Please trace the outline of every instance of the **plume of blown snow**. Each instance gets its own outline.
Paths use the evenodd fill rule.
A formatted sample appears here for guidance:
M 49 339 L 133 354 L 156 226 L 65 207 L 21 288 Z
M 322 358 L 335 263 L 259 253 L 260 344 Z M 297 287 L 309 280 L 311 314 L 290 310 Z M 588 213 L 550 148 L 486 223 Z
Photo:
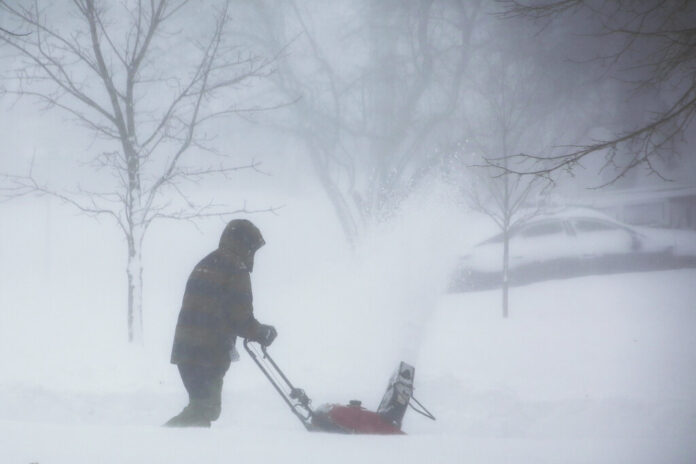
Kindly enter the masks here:
M 348 400 L 350 395 L 368 398 L 379 398 L 391 373 L 400 360 L 417 364 L 421 342 L 440 297 L 446 292 L 456 260 L 467 240 L 465 231 L 466 215 L 461 206 L 452 201 L 453 196 L 447 187 L 437 186 L 412 197 L 394 216 L 366 232 L 352 253 L 333 231 L 315 227 L 316 239 L 306 236 L 305 240 L 312 243 L 312 249 L 304 256 L 302 268 L 287 277 L 297 279 L 292 289 L 280 297 L 292 302 L 293 310 L 275 316 L 282 329 L 290 329 L 292 340 L 279 340 L 285 357 L 294 352 L 293 368 L 303 370 L 304 378 L 316 379 L 311 389 L 325 394 L 336 400 Z

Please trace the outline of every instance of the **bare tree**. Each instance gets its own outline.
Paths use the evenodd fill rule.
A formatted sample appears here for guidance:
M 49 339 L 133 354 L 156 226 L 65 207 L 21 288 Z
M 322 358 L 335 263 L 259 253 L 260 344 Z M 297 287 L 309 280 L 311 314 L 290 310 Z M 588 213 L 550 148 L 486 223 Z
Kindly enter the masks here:
M 318 18 L 323 2 L 281 2 L 257 1 L 251 2 L 264 29 L 256 31 L 256 39 L 272 52 L 285 46 L 285 54 L 278 64 L 278 71 L 273 77 L 278 90 L 289 97 L 300 99 L 290 110 L 293 115 L 278 125 L 302 140 L 319 179 L 334 207 L 349 242 L 354 242 L 364 227 L 388 217 L 419 184 L 435 163 L 432 158 L 442 134 L 451 128 L 470 54 L 470 46 L 478 17 L 482 14 L 481 2 L 428 0 L 390 1 L 367 0 L 359 2 L 332 3 L 335 10 L 344 12 L 344 18 L 332 18 L 335 27 L 329 27 Z M 335 47 L 340 47 L 342 54 L 328 54 Z
M 309 159 L 320 183 L 332 204 L 349 244 L 353 244 L 358 234 L 359 225 L 351 207 L 350 195 L 346 193 L 337 177 L 348 181 L 348 190 L 353 188 L 356 170 L 354 154 L 344 151 L 341 146 L 343 110 L 341 77 L 322 48 L 318 38 L 301 7 L 294 1 L 250 1 L 254 21 L 259 27 L 250 33 L 253 39 L 271 54 L 280 51 L 277 66 L 278 70 L 271 77 L 276 90 L 287 99 L 296 100 L 295 104 L 288 108 L 291 116 L 283 121 L 270 123 L 272 128 L 289 133 L 301 140 L 306 148 Z M 306 50 L 317 69 L 310 75 L 306 75 L 306 69 L 298 68 L 294 54 Z
M 480 166 L 483 172 L 470 178 L 467 195 L 470 206 L 475 210 L 484 214 L 493 220 L 501 232 L 502 237 L 503 251 L 501 258 L 502 265 L 501 278 L 502 300 L 502 314 L 504 318 L 509 317 L 510 243 L 514 231 L 542 211 L 543 204 L 540 200 L 541 194 L 548 189 L 549 183 L 542 183 L 539 177 L 518 175 L 510 172 L 502 172 L 498 168 Z
M 432 0 L 421 0 L 409 2 L 387 2 L 371 1 L 367 3 L 367 31 L 369 56 L 367 71 L 361 78 L 361 95 L 366 95 L 365 104 L 361 105 L 359 118 L 365 152 L 374 167 L 365 190 L 357 198 L 364 215 L 378 220 L 389 216 L 414 189 L 437 163 L 433 156 L 442 140 L 448 138 L 460 99 L 461 90 L 473 52 L 473 38 L 484 11 L 481 2 L 439 2 Z
M 614 182 L 639 166 L 645 166 L 653 173 L 661 176 L 660 161 L 672 159 L 679 155 L 680 136 L 693 125 L 696 111 L 696 3 L 688 0 L 650 0 L 640 1 L 620 0 L 609 2 L 602 0 L 504 0 L 504 16 L 509 18 L 522 17 L 541 22 L 545 27 L 555 21 L 565 28 L 575 20 L 583 25 L 585 37 L 595 38 L 601 48 L 593 60 L 588 61 L 585 65 L 600 64 L 611 75 L 633 87 L 635 96 L 648 89 L 659 92 L 666 103 L 655 109 L 645 121 L 632 127 L 625 127 L 610 138 L 560 147 L 553 156 L 525 153 L 519 155 L 544 164 L 524 172 L 531 174 L 549 175 L 561 170 L 571 170 L 592 154 L 605 154 L 604 168 L 614 167 L 615 173 L 606 184 Z
M 524 119 L 524 111 L 520 111 L 519 100 L 511 104 L 509 95 L 498 99 L 496 95 L 486 94 L 485 98 L 489 105 L 486 118 L 482 118 L 482 122 L 489 126 L 489 132 L 468 133 L 467 142 L 459 148 L 464 151 L 462 159 L 467 160 L 468 167 L 473 167 L 476 171 L 468 173 L 464 182 L 464 189 L 469 205 L 473 209 L 486 215 L 494 222 L 501 232 L 503 249 L 501 258 L 502 262 L 501 282 L 502 292 L 502 314 L 505 319 L 509 316 L 509 289 L 510 243 L 513 231 L 541 212 L 544 205 L 541 200 L 553 184 L 542 182 L 542 177 L 521 175 L 513 172 L 515 160 L 511 160 L 509 154 L 520 144 L 522 136 L 534 131 L 533 123 Z M 501 160 L 501 168 L 491 165 L 486 161 L 493 158 Z M 466 154 L 466 150 L 473 150 L 473 153 Z
M 36 98 L 48 107 L 63 110 L 104 145 L 105 151 L 91 159 L 90 165 L 99 179 L 99 188 L 90 188 L 56 189 L 38 180 L 31 169 L 28 175 L 13 176 L 12 195 L 39 194 L 57 198 L 88 215 L 110 217 L 119 227 L 127 244 L 128 316 L 128 341 L 142 341 L 142 245 L 149 227 L 157 219 L 189 220 L 247 211 L 245 207 L 232 212 L 227 206 L 197 199 L 185 190 L 187 185 L 212 175 L 226 175 L 243 169 L 256 170 L 258 164 L 231 165 L 228 156 L 215 150 L 211 139 L 201 131 L 210 120 L 242 111 L 234 102 L 235 88 L 258 76 L 268 76 L 270 60 L 237 48 L 229 42 L 227 30 L 230 22 L 229 1 L 223 1 L 219 9 L 210 8 L 209 33 L 204 41 L 183 39 L 178 28 L 190 27 L 181 16 L 193 12 L 187 0 L 128 1 L 116 3 L 93 0 L 72 0 L 67 16 L 51 10 L 38 0 L 28 5 L 1 3 L 0 10 L 19 27 L 32 33 L 22 37 L 0 31 L 0 40 L 20 57 L 15 76 L 17 88 L 8 90 L 20 96 Z
M 543 55 L 543 45 L 523 28 L 513 31 L 516 41 L 510 42 L 499 29 L 500 25 L 492 24 L 486 31 L 485 39 L 486 45 L 474 59 L 473 65 L 478 72 L 469 75 L 465 81 L 466 96 L 463 110 L 465 114 L 462 139 L 453 150 L 456 154 L 455 161 L 463 175 L 459 179 L 469 206 L 489 217 L 501 231 L 502 253 L 501 260 L 502 314 L 506 319 L 509 315 L 510 249 L 513 233 L 527 221 L 544 211 L 546 198 L 554 184 L 546 182 L 541 177 L 520 175 L 514 172 L 524 169 L 526 160 L 510 156 L 524 149 L 544 150 L 552 146 L 559 128 L 566 122 L 557 116 L 567 104 L 567 100 L 558 96 L 549 97 L 546 90 L 563 85 L 572 85 L 567 76 L 548 73 L 545 60 L 527 51 L 534 50 L 537 55 Z M 489 164 L 491 159 L 497 159 L 500 166 Z

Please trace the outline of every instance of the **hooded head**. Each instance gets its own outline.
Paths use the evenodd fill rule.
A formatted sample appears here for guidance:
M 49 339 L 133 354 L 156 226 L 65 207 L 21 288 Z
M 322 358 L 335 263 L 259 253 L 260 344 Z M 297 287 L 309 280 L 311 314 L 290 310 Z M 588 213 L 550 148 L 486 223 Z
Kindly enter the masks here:
M 255 252 L 265 244 L 265 242 L 258 228 L 252 223 L 245 219 L 236 219 L 229 222 L 222 234 L 219 245 L 219 249 L 225 253 L 231 254 L 241 259 L 247 270 L 252 273 L 253 268 Z

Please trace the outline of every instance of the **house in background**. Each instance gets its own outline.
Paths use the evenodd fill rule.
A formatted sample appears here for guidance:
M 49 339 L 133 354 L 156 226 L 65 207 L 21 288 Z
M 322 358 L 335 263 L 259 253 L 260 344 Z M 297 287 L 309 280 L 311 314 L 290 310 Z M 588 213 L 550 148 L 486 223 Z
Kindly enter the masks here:
M 603 190 L 589 191 L 585 194 L 567 202 L 569 205 L 589 207 L 602 211 L 621 221 L 629 224 L 669 228 L 692 229 L 696 230 L 696 186 L 675 185 L 669 186 L 662 186 L 635 188 L 620 190 Z

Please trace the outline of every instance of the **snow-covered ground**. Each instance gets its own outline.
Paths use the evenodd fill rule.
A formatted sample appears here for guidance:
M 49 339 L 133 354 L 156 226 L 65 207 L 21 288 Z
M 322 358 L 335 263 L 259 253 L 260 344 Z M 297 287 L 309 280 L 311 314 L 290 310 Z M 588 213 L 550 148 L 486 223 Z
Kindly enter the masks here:
M 481 239 L 485 226 L 468 217 L 463 226 L 452 212 L 424 205 L 369 236 L 353 255 L 340 246 L 340 231 L 326 219 L 329 208 L 289 205 L 279 217 L 256 217 L 268 244 L 259 253 L 253 279 L 257 318 L 277 326 L 280 335 L 270 351 L 296 385 L 305 389 L 316 404 L 360 399 L 367 408 L 376 409 L 389 377 L 400 359 L 416 365 L 416 396 L 435 413 L 436 423 L 408 411 L 404 424 L 407 436 L 389 437 L 312 434 L 304 431 L 244 352 L 225 378 L 222 417 L 208 430 L 170 430 L 159 426 L 183 407 L 187 399 L 175 367 L 168 363 L 171 339 L 185 280 L 192 266 L 216 244 L 223 223 L 215 222 L 196 229 L 177 227 L 154 229 L 146 245 L 145 346 L 136 348 L 125 343 L 123 256 L 117 234 L 106 225 L 68 214 L 58 205 L 34 200 L 3 205 L 3 213 L 13 224 L 0 230 L 0 463 L 74 464 L 79 463 L 363 463 L 696 463 L 696 269 L 598 276 L 540 283 L 511 289 L 510 319 L 501 318 L 499 291 L 443 294 L 456 254 L 451 250 Z
M 94 384 L 88 365 L 75 372 L 75 365 L 60 365 L 72 389 L 58 385 L 0 382 L 0 458 L 6 463 L 112 463 L 270 462 L 345 463 L 368 462 L 430 462 L 687 463 L 696 461 L 696 343 L 695 270 L 685 270 L 582 278 L 538 284 L 512 290 L 512 318 L 504 321 L 498 314 L 498 295 L 496 291 L 443 296 L 430 318 L 415 361 L 417 395 L 439 418 L 434 423 L 409 411 L 404 424 L 408 437 L 339 436 L 306 433 L 262 378 L 246 356 L 227 374 L 222 417 L 211 430 L 169 430 L 158 426 L 185 403 L 184 393 L 166 360 L 142 359 L 135 350 L 121 362 L 140 361 L 143 374 L 140 380 L 119 388 L 76 389 L 85 375 L 86 385 Z M 320 342 L 284 343 L 281 337 L 272 350 L 289 375 L 318 402 L 344 402 L 355 397 L 374 409 L 391 371 L 373 369 L 384 363 L 353 355 L 361 350 L 359 337 L 353 346 L 323 350 Z M 113 367 L 112 377 L 133 375 L 129 368 Z M 3 364 L 14 354 L 5 346 Z M 344 374 L 361 371 L 353 378 Z

